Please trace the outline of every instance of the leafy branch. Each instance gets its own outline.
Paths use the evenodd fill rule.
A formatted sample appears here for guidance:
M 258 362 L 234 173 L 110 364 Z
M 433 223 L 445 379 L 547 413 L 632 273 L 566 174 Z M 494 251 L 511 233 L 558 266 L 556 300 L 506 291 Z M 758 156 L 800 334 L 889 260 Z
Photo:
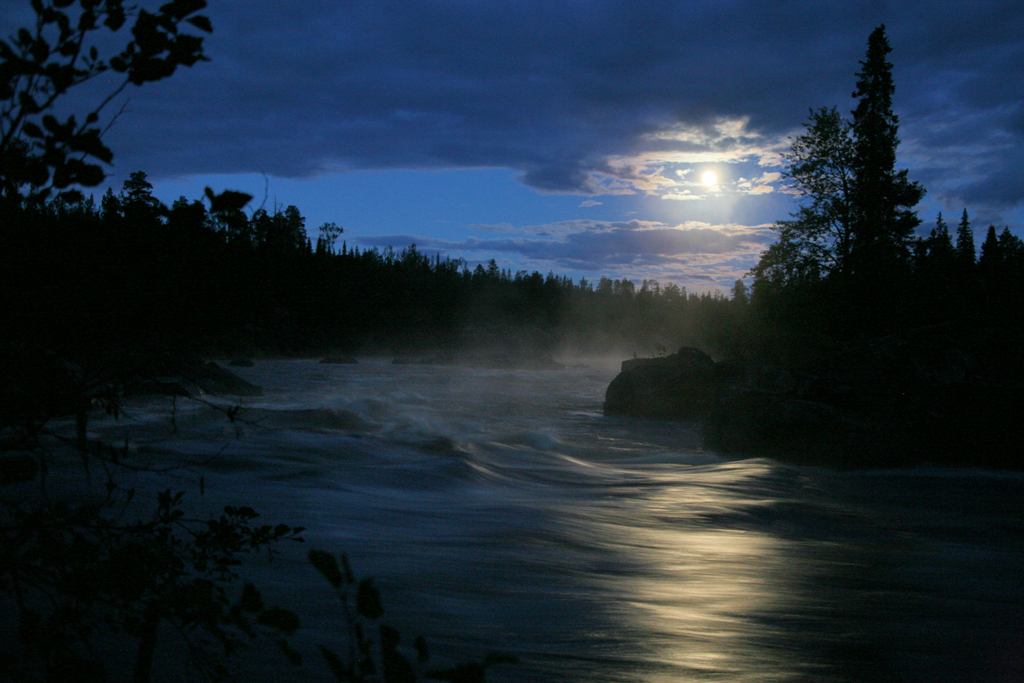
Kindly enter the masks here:
M 181 66 L 190 67 L 206 58 L 203 52 L 203 36 L 187 30 L 212 33 L 210 18 L 198 13 L 206 7 L 206 0 L 171 0 L 153 12 L 130 5 L 121 0 L 31 0 L 35 17 L 34 26 L 20 28 L 0 43 L 0 198 L 8 203 L 39 203 L 52 193 L 75 185 L 96 186 L 106 177 L 101 164 L 110 164 L 114 155 L 101 139 L 107 127 L 99 126 L 102 113 L 129 85 L 139 86 L 169 77 Z M 59 117 L 49 110 L 71 91 L 106 74 L 117 77 L 103 98 L 80 120 L 74 115 Z M 95 44 L 102 33 L 116 34 L 127 28 L 131 37 L 122 49 L 107 55 Z
M 340 554 L 340 563 L 330 553 L 313 549 L 308 554 L 309 561 L 333 588 L 339 600 L 347 628 L 347 656 L 340 656 L 337 651 L 321 644 L 318 649 L 338 683 L 367 683 L 372 680 L 387 683 L 414 683 L 420 675 L 429 680 L 448 681 L 452 683 L 485 683 L 487 668 L 500 664 L 513 664 L 518 661 L 514 656 L 489 652 L 481 662 L 460 663 L 450 668 L 425 668 L 430 659 L 429 647 L 423 636 L 417 636 L 413 644 L 416 654 L 416 667 L 400 651 L 401 633 L 381 620 L 385 613 L 380 594 L 372 578 L 357 579 L 346 555 Z

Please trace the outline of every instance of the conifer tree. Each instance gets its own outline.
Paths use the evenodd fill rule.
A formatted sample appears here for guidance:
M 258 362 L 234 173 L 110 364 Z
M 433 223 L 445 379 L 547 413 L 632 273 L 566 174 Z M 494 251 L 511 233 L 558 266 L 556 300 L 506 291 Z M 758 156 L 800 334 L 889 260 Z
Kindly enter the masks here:
M 998 301 L 1004 297 L 1003 286 L 1008 278 L 1005 266 L 1005 260 L 994 224 L 987 228 L 986 237 L 981 246 L 978 264 L 978 273 L 980 282 L 985 291 L 987 305 L 998 307 Z
M 952 257 L 954 252 L 954 248 L 948 228 L 940 212 L 937 217 L 936 226 L 930 233 L 928 240 L 928 248 L 929 254 L 932 258 L 945 260 Z
M 895 268 L 909 260 L 913 232 L 919 221 L 913 209 L 925 192 L 920 185 L 908 179 L 906 170 L 895 170 L 896 152 L 898 144 L 898 118 L 891 107 L 894 90 L 891 63 L 886 59 L 891 50 L 883 25 L 879 25 L 869 36 L 867 55 L 862 62 L 853 96 L 859 99 L 853 114 L 852 128 L 854 141 L 853 178 L 853 235 L 851 255 L 856 274 L 877 277 L 891 274 Z
M 926 238 L 918 239 L 915 245 L 916 252 L 915 256 L 917 272 L 926 277 L 933 279 L 947 279 L 955 274 L 957 254 L 948 227 L 941 212 L 937 216 L 935 226 L 931 230 Z
M 147 174 L 141 170 L 130 173 L 129 178 L 124 181 L 120 197 L 125 217 L 129 223 L 137 227 L 141 227 L 151 225 L 157 222 L 162 207 L 160 202 L 153 194 L 153 186 L 148 180 Z
M 1001 248 L 994 225 L 990 225 L 987 230 L 986 237 L 981 246 L 979 262 L 979 266 L 983 271 L 992 272 L 998 270 L 1001 262 Z
M 1024 242 L 1018 237 L 1012 234 L 1008 226 L 1004 226 L 1003 230 L 999 234 L 998 241 L 1001 253 L 1004 261 L 1011 265 L 1017 265 L 1024 254 Z
M 956 249 L 961 270 L 965 273 L 970 273 L 973 269 L 976 261 L 974 237 L 966 208 L 963 211 L 961 219 L 957 230 Z

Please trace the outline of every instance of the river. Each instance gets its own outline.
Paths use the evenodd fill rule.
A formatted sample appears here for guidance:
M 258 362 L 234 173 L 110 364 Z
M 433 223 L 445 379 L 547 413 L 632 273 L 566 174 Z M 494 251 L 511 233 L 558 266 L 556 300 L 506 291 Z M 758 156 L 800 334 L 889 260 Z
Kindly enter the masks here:
M 376 577 L 389 621 L 409 637 L 424 633 L 434 652 L 465 660 L 495 650 L 515 654 L 520 663 L 492 668 L 489 681 L 711 681 L 1024 680 L 1024 475 L 990 470 L 927 468 L 849 471 L 793 466 L 765 459 L 727 457 L 702 449 L 696 425 L 607 417 L 601 411 L 604 390 L 616 371 L 610 365 L 533 371 L 402 365 L 371 359 L 352 365 L 322 365 L 310 360 L 262 361 L 236 372 L 265 389 L 262 398 L 246 399 L 235 423 L 202 406 L 178 404 L 173 434 L 167 400 L 152 399 L 130 408 L 127 419 L 96 424 L 98 432 L 134 441 L 142 458 L 214 458 L 205 466 L 168 474 L 209 512 L 227 500 L 254 506 L 267 520 L 305 525 L 307 542 L 300 552 L 288 551 L 263 578 L 304 620 L 297 642 L 308 658 L 303 680 L 326 676 L 313 645 L 343 642 L 330 624 L 335 607 L 325 584 L 302 559 L 307 547 L 347 552 L 358 574 Z M 203 476 L 204 496 L 195 497 L 197 476 Z

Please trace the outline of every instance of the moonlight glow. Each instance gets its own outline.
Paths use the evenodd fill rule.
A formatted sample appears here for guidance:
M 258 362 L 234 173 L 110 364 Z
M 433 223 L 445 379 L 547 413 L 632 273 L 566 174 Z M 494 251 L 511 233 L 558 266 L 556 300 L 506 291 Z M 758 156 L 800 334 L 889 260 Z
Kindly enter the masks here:
M 710 188 L 714 187 L 718 185 L 718 174 L 713 170 L 705 170 L 701 175 L 701 182 L 703 186 Z

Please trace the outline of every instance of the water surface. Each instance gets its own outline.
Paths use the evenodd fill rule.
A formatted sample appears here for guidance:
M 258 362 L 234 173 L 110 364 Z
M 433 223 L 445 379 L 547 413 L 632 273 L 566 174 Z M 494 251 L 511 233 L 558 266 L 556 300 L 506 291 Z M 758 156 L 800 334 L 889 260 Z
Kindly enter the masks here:
M 604 417 L 600 405 L 614 369 L 579 367 L 555 371 L 490 370 L 392 364 L 372 360 L 349 366 L 293 360 L 260 362 L 238 372 L 264 388 L 264 397 L 246 400 L 235 424 L 207 408 L 178 405 L 173 435 L 166 401 L 155 399 L 136 407 L 127 426 L 143 457 L 209 457 L 201 505 L 213 510 L 226 499 L 251 504 L 271 520 L 305 525 L 309 546 L 348 553 L 359 573 L 377 577 L 391 622 L 411 638 L 424 633 L 436 652 L 468 660 L 493 649 L 516 654 L 521 664 L 493 670 L 492 681 L 682 681 L 1024 680 L 1024 476 L 984 470 L 926 468 L 848 472 L 721 456 L 703 449 L 695 425 Z M 263 578 L 304 617 L 298 644 L 306 649 L 310 679 L 325 675 L 316 662 L 315 642 L 340 643 L 334 606 L 319 577 L 301 561 L 303 550 L 284 556 Z M 193 489 L 198 470 L 178 474 Z

